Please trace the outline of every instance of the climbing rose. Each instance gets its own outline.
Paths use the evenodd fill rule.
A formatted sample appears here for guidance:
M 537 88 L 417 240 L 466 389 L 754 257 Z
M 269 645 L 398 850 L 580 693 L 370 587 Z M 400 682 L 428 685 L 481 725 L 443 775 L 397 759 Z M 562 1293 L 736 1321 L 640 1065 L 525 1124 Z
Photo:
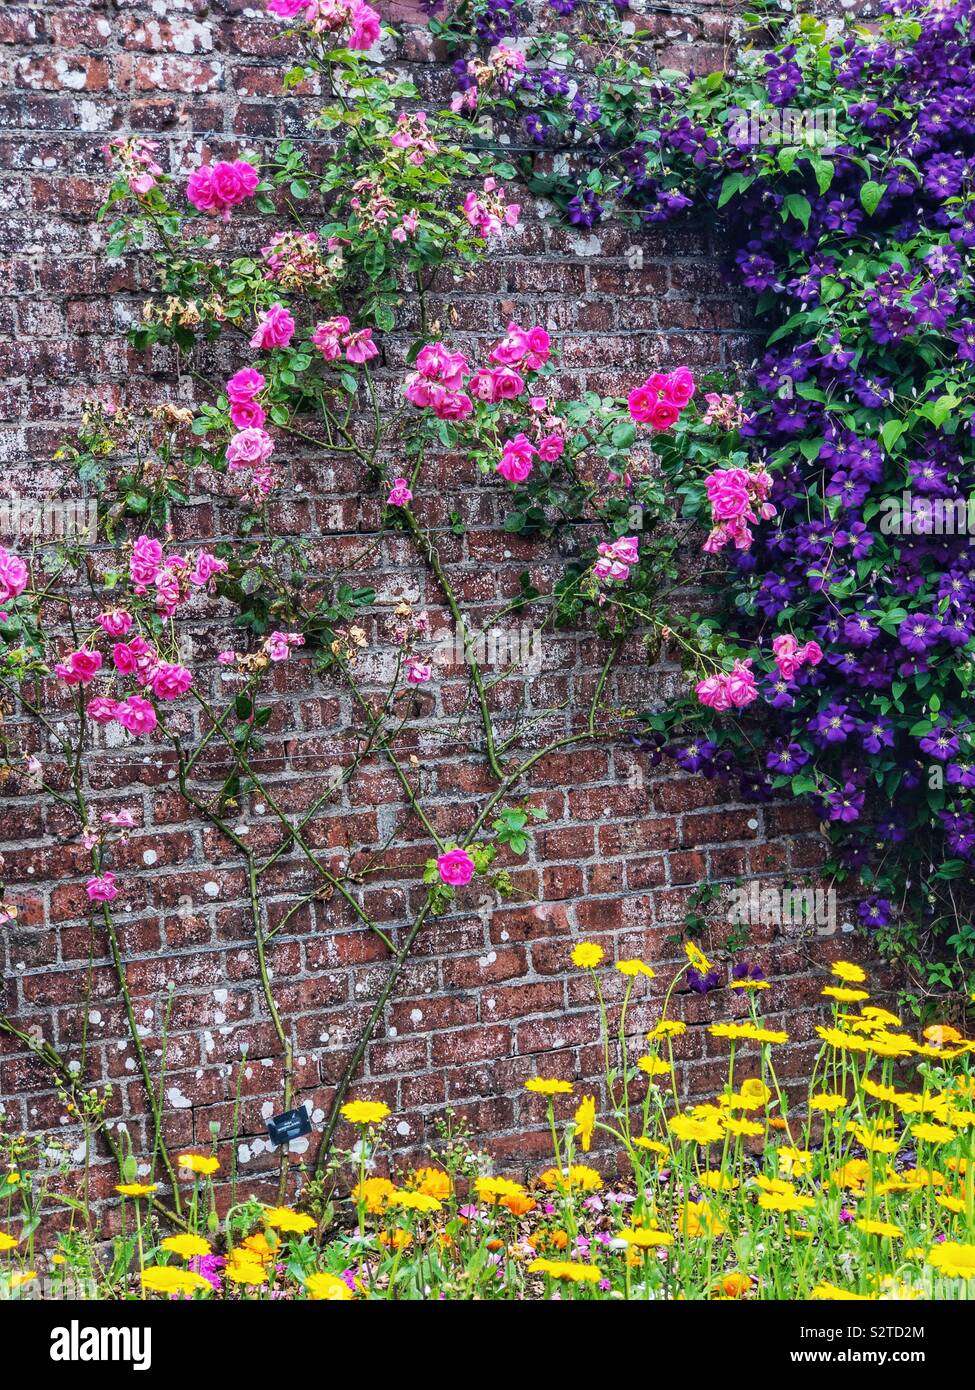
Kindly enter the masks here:
M 137 735 L 149 733 L 157 726 L 157 716 L 152 704 L 144 697 L 133 695 L 117 706 L 116 716 L 118 722 L 130 732 Z
M 259 372 L 250 367 L 241 369 L 226 382 L 226 389 L 229 400 L 234 403 L 242 403 L 249 402 L 266 386 L 266 378 Z
M 55 668 L 55 674 L 69 685 L 85 684 L 89 683 L 102 666 L 102 656 L 100 652 L 84 649 L 71 652 L 65 663 L 59 663 Z
M 232 471 L 263 465 L 274 451 L 274 444 L 269 435 L 261 428 L 253 427 L 242 430 L 232 438 L 226 452 L 227 461 Z
M 186 668 L 176 664 L 162 663 L 157 667 L 151 679 L 152 689 L 157 698 L 164 700 L 173 700 L 186 693 L 192 682 L 192 675 Z
M 510 483 L 519 483 L 525 481 L 531 472 L 533 456 L 536 452 L 535 448 L 523 433 L 519 433 L 513 440 L 506 441 L 503 447 L 502 456 L 496 467 L 498 472 Z
M 28 583 L 29 576 L 27 568 L 23 561 L 0 545 L 0 605 L 21 594 Z
M 258 325 L 250 340 L 250 347 L 270 349 L 288 346 L 295 331 L 295 321 L 289 312 L 281 304 L 275 304 L 258 315 Z
M 117 716 L 118 702 L 108 697 L 96 697 L 89 702 L 86 710 L 88 717 L 96 723 L 102 724 L 112 722 Z
M 437 858 L 437 866 L 440 877 L 443 882 L 452 886 L 463 886 L 470 882 L 475 872 L 475 866 L 473 860 L 464 850 L 458 848 L 447 851 Z
M 93 876 L 87 880 L 86 889 L 89 900 L 93 902 L 112 902 L 118 895 L 118 891 L 115 885 L 115 875 L 111 872 L 106 872 L 101 875 Z
M 392 487 L 387 498 L 387 505 L 404 506 L 414 497 L 405 478 L 399 477 L 394 480 Z
M 258 184 L 258 175 L 252 165 L 242 160 L 236 160 L 231 163 L 222 161 L 214 165 L 202 165 L 190 175 L 187 185 L 187 197 L 197 210 L 211 214 L 219 214 L 225 222 L 229 219 L 229 210 L 254 194 Z
M 97 620 L 103 631 L 109 636 L 120 637 L 125 636 L 131 629 L 133 625 L 133 620 L 130 614 L 124 610 L 109 610 L 98 615 Z

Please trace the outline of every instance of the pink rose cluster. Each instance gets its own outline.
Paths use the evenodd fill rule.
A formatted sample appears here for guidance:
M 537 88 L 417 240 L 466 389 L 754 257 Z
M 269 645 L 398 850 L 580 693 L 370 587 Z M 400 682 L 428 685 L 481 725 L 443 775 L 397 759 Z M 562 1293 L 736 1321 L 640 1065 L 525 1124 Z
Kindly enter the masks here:
M 769 500 L 773 478 L 762 468 L 752 471 L 740 468 L 715 469 L 704 482 L 712 512 L 712 529 L 703 546 L 705 553 L 716 553 L 732 541 L 738 550 L 749 550 L 754 537 L 750 526 L 775 515 L 775 507 Z
M 429 131 L 426 113 L 421 111 L 411 115 L 402 112 L 398 117 L 396 126 L 390 137 L 390 142 L 393 147 L 406 152 L 407 161 L 417 167 L 422 166 L 427 158 L 437 154 L 439 147 Z
M 599 556 L 592 571 L 599 582 L 617 581 L 625 582 L 629 579 L 630 570 L 639 563 L 639 539 L 635 536 L 624 536 L 611 543 L 600 543 L 597 548 Z
M 118 163 L 127 177 L 130 190 L 133 194 L 143 196 L 150 192 L 164 171 L 155 158 L 155 152 L 159 147 L 158 142 L 138 137 L 128 138 L 116 137 L 102 147 L 103 152 L 111 163 Z
M 317 323 L 311 340 L 326 362 L 333 362 L 344 352 L 347 362 L 360 365 L 378 356 L 379 350 L 372 338 L 372 330 L 368 328 L 352 331 L 349 319 L 344 316 L 337 316 L 329 320 Z
M 506 227 L 516 226 L 520 212 L 520 205 L 506 202 L 505 192 L 491 176 L 484 180 L 482 192 L 471 190 L 464 201 L 463 210 L 468 222 L 481 237 L 485 239 L 498 234 Z
M 205 550 L 199 550 L 193 558 L 177 555 L 165 556 L 160 542 L 141 535 L 134 544 L 129 564 L 129 576 L 135 593 L 141 597 L 153 586 L 155 609 L 168 617 L 172 617 L 194 589 L 212 587 L 212 582 L 216 575 L 227 570 L 227 563 Z
M 348 48 L 365 52 L 376 42 L 380 33 L 380 16 L 374 9 L 359 0 L 344 4 L 342 0 L 269 0 L 267 11 L 285 20 L 294 19 L 302 10 L 304 22 L 317 34 L 330 34 L 348 30 L 345 42 Z
M 219 215 L 223 221 L 229 221 L 231 208 L 240 204 L 255 194 L 259 180 L 257 172 L 253 165 L 244 160 L 238 159 L 232 162 L 221 161 L 213 165 L 205 164 L 193 171 L 188 180 L 186 192 L 188 199 L 197 210 L 212 215 Z
M 394 480 L 387 498 L 387 505 L 400 507 L 405 506 L 412 500 L 413 495 L 406 478 L 397 476 Z
M 473 411 L 473 402 L 463 389 L 465 378 L 471 370 L 463 353 L 450 353 L 441 342 L 424 345 L 417 356 L 414 371 L 409 377 L 405 387 L 405 395 L 412 404 L 420 408 L 430 408 L 438 418 L 445 420 L 461 420 Z
M 251 470 L 254 495 L 259 500 L 272 492 L 276 479 L 273 469 L 268 464 L 274 449 L 274 442 L 263 426 L 266 419 L 265 411 L 256 399 L 267 383 L 262 373 L 250 367 L 239 370 L 227 381 L 226 389 L 230 405 L 230 420 L 238 432 L 232 438 L 227 448 L 226 457 L 230 473 Z
M 752 662 L 750 658 L 745 660 L 736 660 L 731 673 L 719 672 L 697 683 L 695 690 L 700 703 L 719 712 L 747 706 L 759 697 L 751 667 Z
M 739 395 L 712 392 L 705 394 L 704 399 L 707 404 L 707 408 L 702 418 L 702 424 L 715 426 L 728 431 L 738 430 L 744 422 L 744 413 Z
M 655 373 L 648 377 L 643 384 L 629 393 L 628 406 L 631 418 L 638 423 L 647 423 L 657 431 L 667 430 L 675 424 L 683 410 L 694 396 L 696 388 L 691 371 L 685 367 L 680 367 L 668 374 Z
M 821 661 L 824 653 L 817 642 L 810 641 L 800 645 L 794 636 L 786 634 L 774 638 L 772 644 L 775 663 L 781 677 L 786 680 L 791 680 L 803 665 L 817 666 Z
M 509 322 L 505 336 L 489 355 L 488 360 L 506 367 L 537 371 L 545 365 L 551 355 L 551 339 L 549 333 L 539 325 L 527 330 L 515 322 Z
M 26 564 L 0 544 L 0 606 L 4 605 L 16 598 L 23 592 L 29 581 L 29 573 Z M 0 621 L 6 620 L 7 613 L 0 611 Z

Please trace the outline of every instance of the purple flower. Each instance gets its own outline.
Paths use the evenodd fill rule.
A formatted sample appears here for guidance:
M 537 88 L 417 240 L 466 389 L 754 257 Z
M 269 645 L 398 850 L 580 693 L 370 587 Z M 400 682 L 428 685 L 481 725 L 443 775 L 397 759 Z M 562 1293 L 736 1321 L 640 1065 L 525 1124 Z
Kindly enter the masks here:
M 876 929 L 887 926 L 892 919 L 893 913 L 892 905 L 888 899 L 877 896 L 872 896 L 863 900 L 858 906 L 857 910 L 859 919 L 862 925 L 869 929 Z

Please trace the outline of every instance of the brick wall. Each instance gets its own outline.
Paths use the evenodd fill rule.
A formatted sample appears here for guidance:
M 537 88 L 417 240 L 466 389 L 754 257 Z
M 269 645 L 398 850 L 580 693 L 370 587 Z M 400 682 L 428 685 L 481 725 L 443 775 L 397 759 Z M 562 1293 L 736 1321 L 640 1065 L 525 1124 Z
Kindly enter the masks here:
M 359 1093 L 384 1098 L 395 1111 L 394 1141 L 405 1151 L 421 1144 L 450 1103 L 510 1171 L 548 1149 L 541 1110 L 520 1084 L 536 1071 L 590 1079 L 602 1070 L 589 984 L 566 965 L 573 940 L 591 936 L 616 955 L 641 955 L 660 970 L 629 1010 L 634 1040 L 655 1019 L 688 896 L 699 882 L 806 872 L 821 858 L 814 823 L 793 805 L 716 804 L 715 785 L 663 765 L 652 772 L 624 741 L 609 740 L 538 764 L 530 789 L 549 814 L 528 861 L 514 864 L 517 899 L 498 909 L 463 891 L 455 911 L 428 924 L 367 1053 Z M 280 96 L 285 50 L 257 8 L 234 0 L 7 5 L 0 14 L 0 207 L 5 302 L 0 314 L 0 403 L 3 493 L 33 492 L 58 482 L 52 455 L 88 396 L 142 405 L 166 395 L 190 403 L 203 389 L 162 352 L 141 359 L 125 341 L 148 281 L 145 266 L 105 263 L 92 217 L 106 186 L 100 143 L 113 133 L 134 131 L 163 139 L 172 171 L 303 131 L 315 94 Z M 151 1061 L 156 1065 L 168 990 L 173 986 L 165 1091 L 167 1134 L 173 1145 L 209 1144 L 211 1123 L 229 1147 L 235 1086 L 242 1087 L 240 1169 L 255 1192 L 275 1164 L 264 1137 L 265 1117 L 280 1108 L 280 1056 L 261 1000 L 241 867 L 219 835 L 199 823 L 175 791 L 166 754 L 106 746 L 90 763 L 91 792 L 100 805 L 133 807 L 141 826 L 113 865 L 127 883 L 117 916 L 130 990 Z M 611 224 L 586 234 L 545 223 L 527 200 L 522 228 L 462 284 L 443 276 L 430 311 L 459 343 L 473 349 L 515 318 L 552 329 L 563 354 L 565 387 L 622 393 L 651 368 L 729 366 L 750 358 L 747 306 L 729 293 L 706 233 L 691 224 L 641 234 L 642 269 L 627 265 L 631 234 Z M 146 1152 L 146 1105 L 102 928 L 86 918 L 83 879 L 88 862 L 70 818 L 26 794 L 4 798 L 0 826 L 9 892 L 21 915 L 3 939 L 3 1010 L 76 1061 L 87 1011 L 87 1075 L 113 1084 L 112 1113 L 126 1118 L 138 1151 Z M 276 992 L 295 1046 L 298 1092 L 319 1125 L 343 1059 L 385 974 L 385 950 L 339 901 L 317 903 L 294 915 L 269 948 Z M 512 594 L 525 567 L 542 588 L 561 562 L 550 547 L 500 535 L 500 496 L 457 457 L 437 460 L 419 505 L 473 621 Z M 404 810 L 391 770 L 377 759 L 316 825 L 314 842 L 335 864 L 359 862 L 399 826 L 399 849 L 356 891 L 384 929 L 397 933 L 422 901 L 416 868 L 431 848 Z M 347 692 L 313 681 L 306 662 L 280 671 L 266 762 L 282 806 L 304 808 L 348 753 L 342 734 L 356 720 Z M 347 462 L 294 453 L 274 519 L 276 531 L 308 536 L 322 571 L 350 565 L 376 527 L 378 502 Z M 442 834 L 467 826 L 489 781 L 465 707 L 467 680 L 455 671 L 436 684 L 414 733 L 423 796 Z M 781 1058 L 785 1076 L 801 1078 L 812 1054 L 818 965 L 837 954 L 837 943 L 754 929 L 751 953 L 775 980 L 769 1008 L 795 1039 Z M 545 637 L 541 675 L 496 686 L 491 699 L 502 735 L 519 713 L 587 702 L 601 655 L 586 633 Z M 720 64 L 733 6 L 684 0 L 650 14 L 661 66 Z M 13 1125 L 74 1136 L 45 1068 L 0 1034 L 0 1096 Z M 428 606 L 438 627 L 447 623 L 442 596 L 403 538 L 388 537 L 362 574 L 389 608 L 404 594 Z M 616 669 L 609 702 L 643 709 L 677 689 L 678 667 L 648 664 L 635 643 Z M 683 1085 L 705 1095 L 722 1083 L 723 1051 L 695 1025 L 679 1043 Z M 426 99 L 450 90 L 447 70 L 423 28 L 406 28 L 401 54 Z M 284 855 L 267 885 L 268 919 L 278 922 L 309 881 L 301 859 Z M 225 535 L 233 522 L 218 499 L 198 499 L 177 518 L 179 536 Z M 698 1026 L 736 1009 L 735 999 L 678 995 L 676 1013 Z M 238 812 L 254 843 L 273 848 L 278 832 L 256 797 Z M 195 631 L 199 651 L 223 646 L 226 616 L 215 603 Z M 259 247 L 269 223 L 238 216 L 226 236 Z M 222 352 L 203 365 L 215 375 L 241 364 Z M 566 713 L 550 717 L 544 730 L 570 727 Z M 463 515 L 465 535 L 450 530 L 450 512 Z M 390 390 L 399 356 L 389 345 Z

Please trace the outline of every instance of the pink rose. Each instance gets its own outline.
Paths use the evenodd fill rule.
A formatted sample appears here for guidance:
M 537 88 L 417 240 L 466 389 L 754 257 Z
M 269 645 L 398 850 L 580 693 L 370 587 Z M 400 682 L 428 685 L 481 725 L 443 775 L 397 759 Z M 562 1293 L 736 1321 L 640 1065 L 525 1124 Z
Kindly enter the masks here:
M 275 304 L 258 314 L 258 325 L 250 340 L 250 347 L 264 349 L 282 348 L 289 345 L 295 331 L 295 322 L 289 311 L 279 304 Z
M 406 680 L 410 683 L 416 685 L 424 684 L 431 679 L 432 669 L 430 665 L 422 663 L 414 657 L 409 657 L 405 664 Z
M 797 653 L 804 661 L 810 665 L 815 666 L 819 664 L 823 658 L 823 653 L 821 648 L 817 642 L 810 640 L 801 647 Z
M 387 498 L 387 505 L 404 506 L 414 497 L 405 478 L 399 477 L 394 480 L 393 485 Z
M 134 544 L 129 566 L 130 581 L 136 586 L 137 592 L 141 592 L 144 587 L 154 582 L 162 565 L 163 548 L 159 542 L 144 535 L 138 538 Z
M 190 577 L 190 581 L 194 586 L 202 588 L 206 586 L 213 577 L 228 570 L 228 562 L 218 558 L 206 550 L 201 550 L 197 554 L 193 572 Z
M 750 476 L 745 470 L 737 468 L 715 470 L 705 481 L 706 490 L 715 520 L 721 522 L 749 514 L 751 500 L 749 488 Z
M 243 468 L 250 468 L 262 466 L 274 451 L 274 442 L 262 428 L 253 427 L 242 430 L 232 438 L 226 452 L 227 463 L 233 472 Z
M 241 403 L 250 401 L 263 390 L 266 384 L 266 378 L 258 371 L 250 367 L 241 369 L 230 378 L 226 384 L 226 389 L 229 400 L 236 403 Z
M 721 672 L 697 683 L 695 690 L 700 703 L 719 712 L 726 711 L 733 706 L 727 686 L 727 677 Z
M 736 660 L 731 673 L 727 678 L 727 691 L 733 705 L 737 708 L 744 707 L 758 698 L 758 691 L 755 684 L 754 676 L 751 670 L 751 659 L 744 661 Z
M 372 47 L 380 35 L 380 15 L 366 3 L 359 3 L 354 7 L 351 18 L 352 28 L 348 43 L 349 49 L 365 51 Z
M 90 683 L 101 667 L 103 659 L 101 653 L 86 649 L 79 649 L 70 654 L 65 663 L 59 663 L 55 668 L 55 673 L 70 685 Z
M 174 700 L 186 693 L 192 682 L 191 672 L 180 665 L 162 662 L 154 671 L 151 682 L 153 692 L 158 699 L 169 701 Z
M 657 404 L 658 398 L 657 393 L 650 390 L 645 385 L 634 389 L 628 394 L 628 407 L 631 418 L 638 423 L 645 423 L 649 420 L 653 407 Z
M 0 603 L 5 603 L 21 594 L 28 583 L 29 575 L 27 567 L 21 559 L 7 551 L 5 547 L 0 546 Z
M 646 420 L 655 431 L 663 431 L 672 427 L 679 417 L 680 409 L 667 400 L 659 400 L 652 405 Z
M 261 428 L 266 420 L 266 411 L 254 400 L 232 402 L 229 413 L 231 422 L 236 430 L 243 430 L 253 428 Z
M 678 368 L 667 377 L 663 388 L 666 398 L 679 409 L 683 409 L 694 395 L 696 388 L 692 373 L 688 368 L 683 366 Z
M 564 453 L 565 443 L 561 435 L 555 434 L 550 434 L 541 439 L 537 447 L 538 456 L 545 462 L 551 462 L 556 460 Z
M 130 614 L 124 610 L 108 610 L 98 615 L 97 620 L 103 631 L 108 635 L 114 637 L 124 637 L 131 629 L 133 625 L 133 620 Z
M 118 643 L 113 646 L 112 658 L 117 670 L 123 674 L 138 672 L 141 676 L 147 674 L 149 670 L 154 668 L 156 661 L 156 650 L 144 639 L 137 636 L 126 644 Z
M 118 895 L 118 891 L 115 885 L 115 875 L 109 871 L 99 875 L 93 876 L 87 880 L 86 887 L 88 899 L 93 902 L 112 902 Z
M 108 697 L 97 697 L 88 702 L 86 713 L 91 720 L 99 724 L 106 724 L 115 720 L 118 708 L 118 702 Z
M 148 700 L 138 695 L 132 695 L 117 706 L 117 720 L 131 733 L 138 735 L 150 733 L 157 726 L 157 716 L 154 708 Z
M 508 367 L 499 367 L 492 372 L 493 392 L 493 400 L 498 401 L 515 398 L 521 395 L 525 388 L 524 380 L 518 372 Z
M 772 643 L 775 663 L 782 678 L 790 681 L 802 664 L 802 658 L 799 654 L 797 641 L 794 636 L 785 634 L 775 637 Z
M 498 472 L 510 483 L 519 483 L 525 481 L 531 472 L 533 456 L 536 451 L 534 447 L 524 434 L 520 433 L 514 439 L 505 442 L 501 458 L 496 467 Z
M 283 19 L 290 19 L 295 17 L 301 9 L 305 7 L 307 0 L 268 0 L 267 8 L 268 12 L 274 14 Z
M 467 852 L 458 848 L 446 852 L 438 857 L 437 866 L 441 881 L 452 886 L 463 886 L 470 882 L 475 872 L 474 862 Z
M 378 348 L 372 340 L 372 331 L 369 327 L 346 336 L 343 341 L 347 361 L 357 364 L 362 364 L 378 355 Z
M 348 332 L 351 324 L 346 316 L 338 316 L 317 324 L 311 339 L 314 346 L 319 350 L 326 361 L 333 361 L 340 356 L 341 350 L 340 338 Z
M 225 207 L 237 205 L 253 195 L 259 182 L 257 173 L 253 166 L 246 161 L 237 159 L 231 163 L 221 161 L 212 168 L 211 188 L 214 196 Z

